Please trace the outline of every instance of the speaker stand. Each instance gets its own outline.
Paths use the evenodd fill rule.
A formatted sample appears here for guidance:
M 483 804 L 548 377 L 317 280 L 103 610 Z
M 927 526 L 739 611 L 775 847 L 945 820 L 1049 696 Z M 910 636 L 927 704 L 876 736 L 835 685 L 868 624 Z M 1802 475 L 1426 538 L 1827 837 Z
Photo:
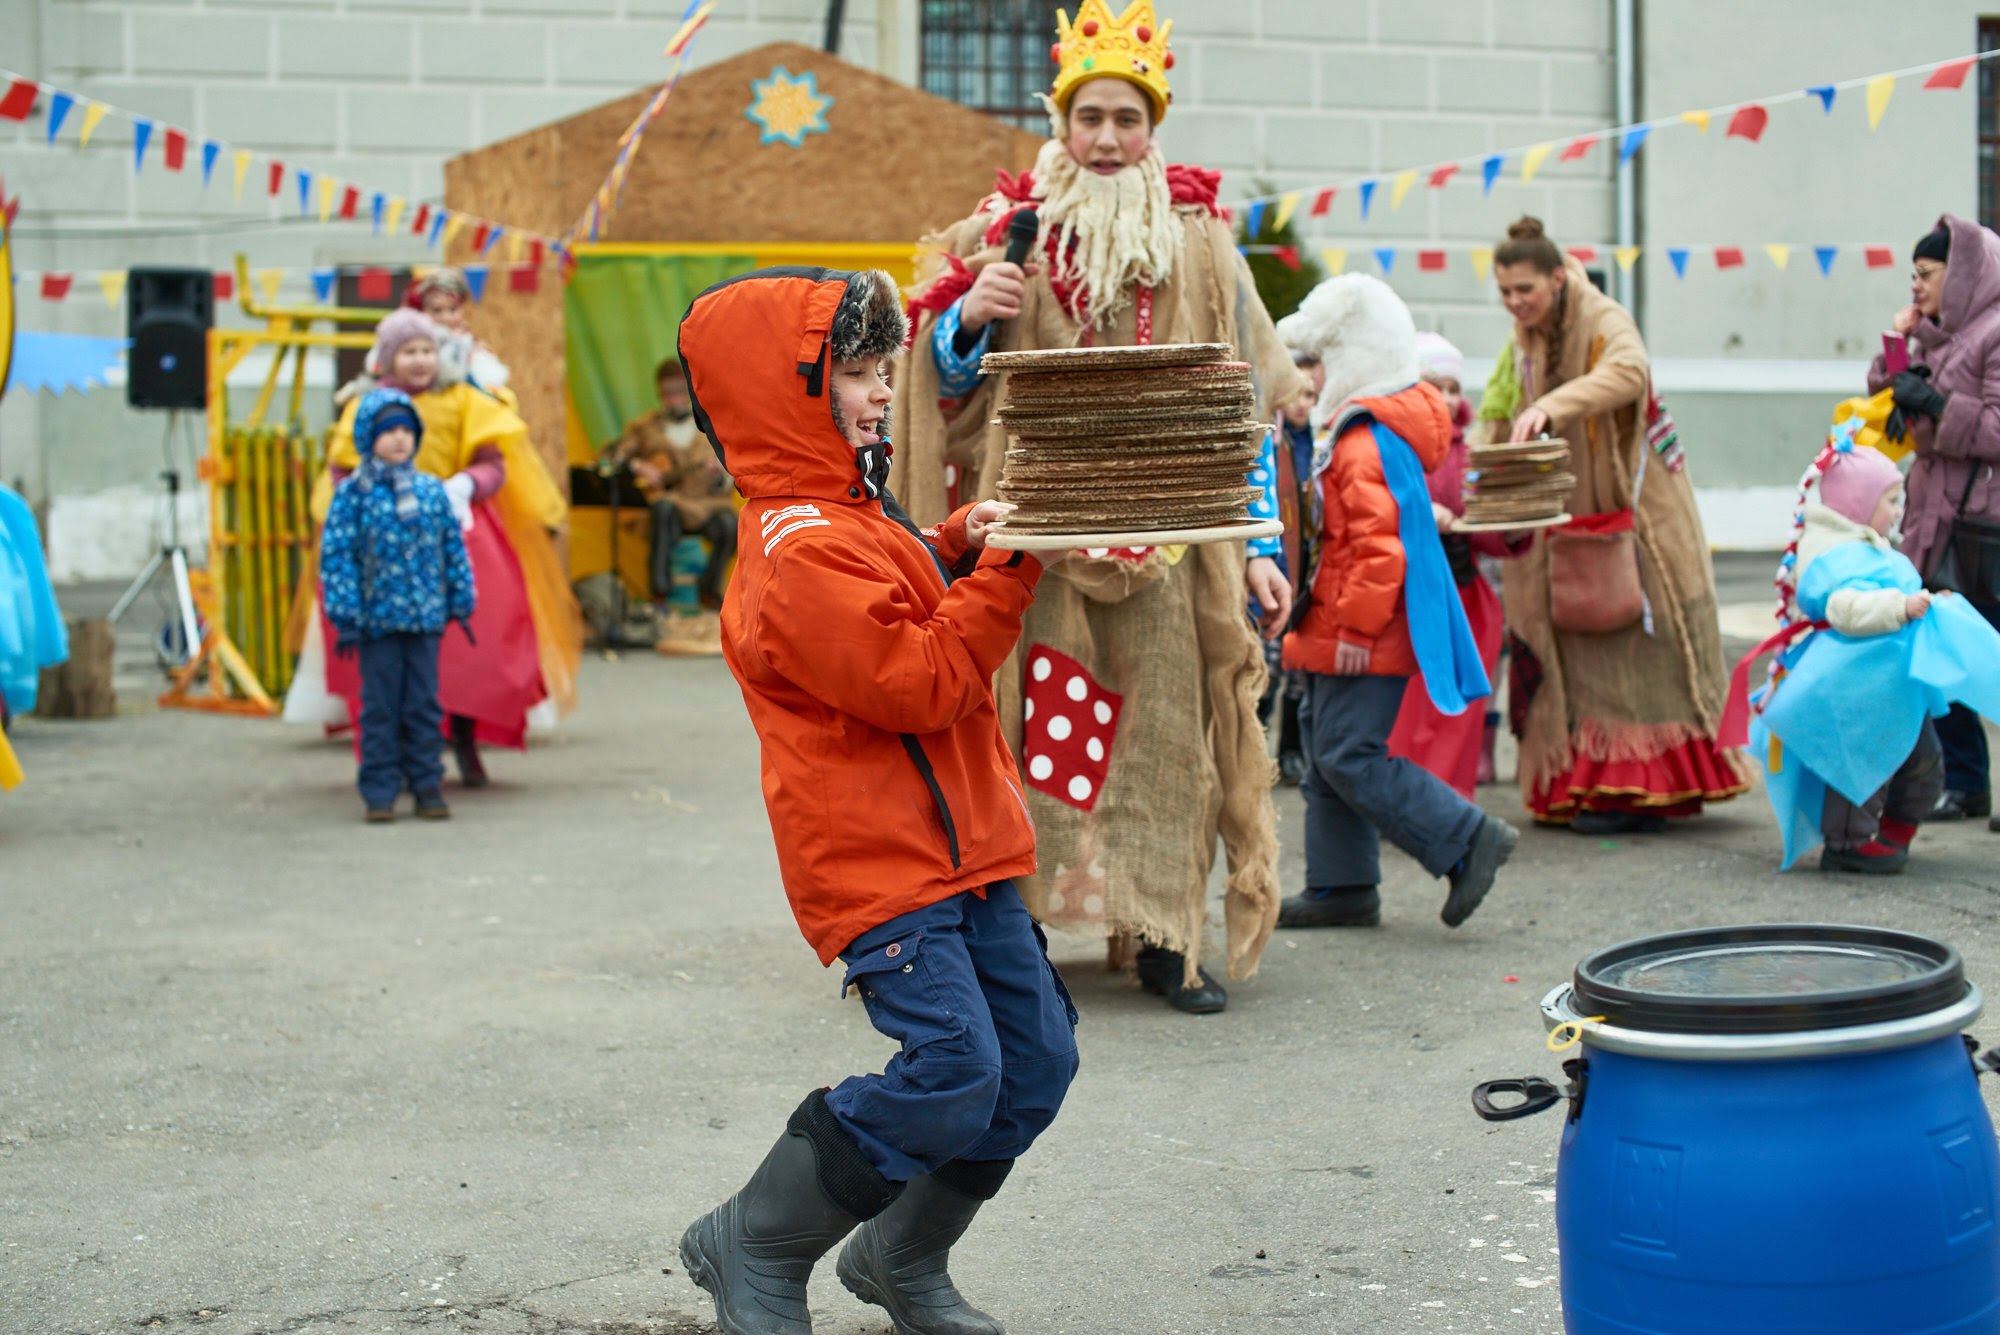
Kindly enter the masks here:
M 164 542 L 110 611 L 109 620 L 116 624 L 165 566 L 171 569 L 183 637 L 180 662 L 185 663 L 197 653 L 202 641 L 190 581 L 186 550 L 180 541 L 178 525 L 178 503 L 181 475 L 177 465 L 176 439 L 181 433 L 181 411 L 173 408 L 169 412 L 163 444 L 166 467 L 160 475 L 166 490 L 166 521 Z

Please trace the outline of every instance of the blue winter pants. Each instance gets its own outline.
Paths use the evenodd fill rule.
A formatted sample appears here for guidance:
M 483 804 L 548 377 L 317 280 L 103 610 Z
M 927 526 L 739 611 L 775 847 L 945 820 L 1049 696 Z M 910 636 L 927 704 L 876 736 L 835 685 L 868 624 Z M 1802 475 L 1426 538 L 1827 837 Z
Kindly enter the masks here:
M 1984 728 L 1978 715 L 1964 705 L 1954 703 L 1946 716 L 1936 721 L 1936 730 L 1943 754 L 1945 788 L 1974 795 L 1989 792 L 1991 784 L 1988 748 Z M 1971 606 L 1981 613 L 1996 629 L 2000 629 L 2000 604 L 1972 602 Z
M 1045 940 L 1010 880 L 988 885 L 984 897 L 967 892 L 891 920 L 861 935 L 840 955 L 847 965 L 844 984 L 856 986 L 875 1028 L 902 1046 L 882 1073 L 848 1078 L 831 1091 L 826 1101 L 844 1128 L 886 1178 L 902 1182 L 958 1159 L 999 1160 L 1018 1158 L 1052 1122 L 1079 1065 L 1074 1033 L 1077 1016 L 1066 989 L 1047 957 Z
M 1379 885 L 1379 840 L 1383 834 L 1437 877 L 1446 874 L 1463 859 L 1484 819 L 1483 811 L 1417 764 L 1388 754 L 1387 742 L 1398 715 L 1408 679 L 1404 676 L 1307 674 L 1299 723 L 1308 767 L 1302 787 L 1305 799 L 1306 884 L 1309 892 Z
M 443 714 L 438 695 L 439 634 L 396 633 L 362 641 L 359 650 L 361 693 L 359 789 L 368 807 L 391 807 L 405 787 L 415 795 L 436 792 L 442 785 Z

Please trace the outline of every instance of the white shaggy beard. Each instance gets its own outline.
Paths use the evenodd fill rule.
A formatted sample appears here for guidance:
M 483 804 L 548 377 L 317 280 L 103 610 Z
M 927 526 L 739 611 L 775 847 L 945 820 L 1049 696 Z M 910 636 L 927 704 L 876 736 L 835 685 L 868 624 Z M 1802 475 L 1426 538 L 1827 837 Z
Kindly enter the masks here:
M 1034 170 L 1038 213 L 1044 232 L 1057 227 L 1056 254 L 1069 256 L 1057 276 L 1067 283 L 1081 282 L 1085 288 L 1082 323 L 1099 330 L 1127 303 L 1132 284 L 1161 285 L 1171 276 L 1179 234 L 1163 162 L 1156 148 L 1150 148 L 1138 162 L 1111 175 L 1100 175 L 1076 163 L 1060 139 L 1052 139 L 1041 148 Z

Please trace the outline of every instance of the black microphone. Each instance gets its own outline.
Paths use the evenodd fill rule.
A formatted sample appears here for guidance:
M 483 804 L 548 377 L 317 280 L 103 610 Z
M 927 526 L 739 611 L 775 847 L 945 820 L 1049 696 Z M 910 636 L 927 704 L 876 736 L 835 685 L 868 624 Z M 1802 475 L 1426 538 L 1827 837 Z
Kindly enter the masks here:
M 1017 265 L 1023 264 L 1033 247 L 1039 232 L 1039 221 L 1036 211 L 1031 208 L 1023 208 L 1014 214 L 1009 224 L 1005 261 Z

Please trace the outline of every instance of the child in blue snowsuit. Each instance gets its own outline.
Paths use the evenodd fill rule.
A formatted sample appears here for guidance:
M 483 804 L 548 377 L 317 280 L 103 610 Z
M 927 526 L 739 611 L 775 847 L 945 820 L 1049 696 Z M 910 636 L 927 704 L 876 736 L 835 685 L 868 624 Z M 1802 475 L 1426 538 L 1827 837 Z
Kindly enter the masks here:
M 325 613 L 337 636 L 336 654 L 358 653 L 362 687 L 358 783 L 369 822 L 393 822 L 396 799 L 405 786 L 414 796 L 417 816 L 444 819 L 451 813 L 441 795 L 443 716 L 438 696 L 439 647 L 450 620 L 466 627 L 476 604 L 473 576 L 460 528 L 442 483 L 416 469 L 413 461 L 424 428 L 409 397 L 396 389 L 370 390 L 357 409 L 353 431 L 361 466 L 336 489 L 321 538 L 320 577 Z
M 1778 579 L 1788 625 L 1738 664 L 1721 730 L 1724 745 L 1747 744 L 1766 769 L 1766 786 L 1785 841 L 1784 868 L 1822 842 L 1821 870 L 1889 874 L 1903 871 L 1914 834 L 1943 787 L 1941 752 L 1933 722 L 1954 699 L 1987 714 L 2000 708 L 2000 636 L 1959 597 L 1926 593 L 1917 570 L 1890 542 L 1902 510 L 1903 480 L 1895 465 L 1877 450 L 1853 445 L 1850 422 L 1816 458 L 1801 484 L 1796 538 L 1783 559 Z M 1781 650 L 1772 681 L 1752 699 L 1747 690 L 1749 665 L 1771 648 Z

